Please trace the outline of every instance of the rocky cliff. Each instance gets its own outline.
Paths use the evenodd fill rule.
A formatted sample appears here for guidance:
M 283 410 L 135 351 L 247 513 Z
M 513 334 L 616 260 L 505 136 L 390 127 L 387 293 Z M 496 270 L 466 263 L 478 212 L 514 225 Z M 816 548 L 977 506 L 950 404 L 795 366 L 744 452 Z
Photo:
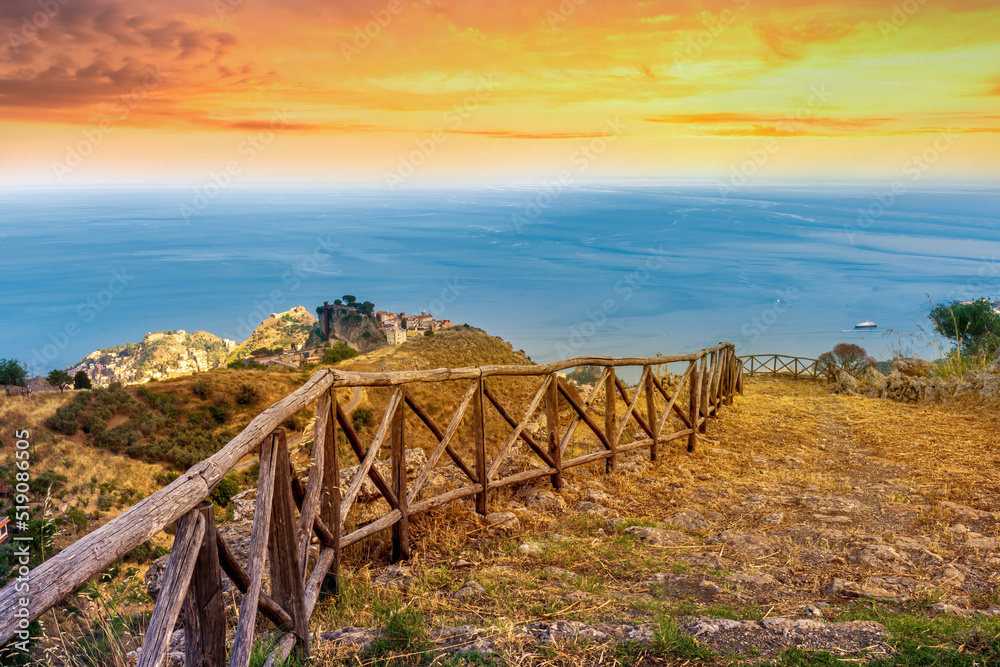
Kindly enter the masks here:
M 305 347 L 311 347 L 327 341 L 339 340 L 344 342 L 359 352 L 363 354 L 388 345 L 385 335 L 379 328 L 374 319 L 357 311 L 331 314 L 329 322 L 329 337 L 323 337 L 318 328 L 314 331 L 307 342 Z

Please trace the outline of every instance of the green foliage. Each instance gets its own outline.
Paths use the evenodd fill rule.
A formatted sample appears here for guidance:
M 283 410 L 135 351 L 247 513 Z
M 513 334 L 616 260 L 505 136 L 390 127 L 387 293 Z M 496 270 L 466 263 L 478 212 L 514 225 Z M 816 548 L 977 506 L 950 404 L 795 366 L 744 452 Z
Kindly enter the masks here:
M 85 389 L 92 389 L 92 382 L 86 372 L 80 369 L 73 377 L 74 389 L 78 390 Z
M 596 366 L 580 366 L 566 376 L 568 380 L 573 381 L 581 385 L 585 385 L 592 384 L 598 380 L 601 374 L 601 369 Z
M 87 527 L 88 521 L 84 513 L 81 509 L 75 507 L 73 508 L 69 508 L 66 513 L 68 519 L 76 532 L 84 532 Z
M 110 494 L 101 494 L 97 500 L 97 506 L 100 511 L 107 511 L 111 509 L 114 505 L 116 499 L 114 495 Z
M 36 497 L 40 497 L 49 492 L 50 486 L 52 494 L 64 487 L 69 478 L 52 470 L 47 470 L 29 480 L 29 489 Z
M 352 414 L 352 424 L 355 430 L 359 430 L 362 428 L 371 424 L 375 415 L 371 408 L 363 407 L 357 407 Z
M 27 371 L 25 366 L 15 359 L 8 359 L 4 358 L 0 360 L 0 384 L 5 385 L 23 385 L 27 376 Z
M 347 294 L 342 297 L 343 304 L 353 308 L 357 300 L 355 296 Z
M 429 329 L 427 331 L 426 329 L 423 335 L 426 337 L 432 336 L 434 335 L 434 331 Z
M 257 388 L 251 384 L 243 383 L 238 388 L 235 399 L 237 404 L 242 405 L 251 405 L 256 403 L 261 399 Z
M 169 553 L 166 549 L 157 546 L 147 540 L 127 554 L 122 559 L 124 562 L 142 564 L 149 562 Z
M 57 369 L 53 369 L 47 374 L 46 379 L 48 383 L 59 388 L 62 392 L 74 379 L 65 370 Z
M 207 399 L 211 393 L 211 385 L 203 378 L 192 383 L 191 390 L 193 394 L 194 394 L 203 400 Z
M 230 473 L 224 477 L 210 495 L 210 499 L 219 507 L 227 507 L 232 497 L 240 492 L 239 475 L 236 473 Z
M 955 302 L 943 302 L 935 305 L 930 312 L 929 317 L 936 332 L 954 341 L 957 349 L 966 356 L 984 356 L 991 359 L 1000 347 L 1000 314 L 994 312 L 992 303 L 984 298 L 967 303 Z
M 322 359 L 322 363 L 329 364 L 334 364 L 346 359 L 352 358 L 358 356 L 358 352 L 342 341 L 337 341 L 330 349 L 326 351 Z
M 846 371 L 852 375 L 859 376 L 866 370 L 874 366 L 876 362 L 873 358 L 869 356 L 865 349 L 855 344 L 843 343 L 834 346 L 831 351 L 823 353 L 817 358 L 821 367 L 831 364 Z
M 363 655 L 377 665 L 393 665 L 392 654 L 404 654 L 412 656 L 426 652 L 430 645 L 427 638 L 425 617 L 420 612 L 409 607 L 401 609 L 388 608 L 381 604 L 375 613 L 383 619 L 384 627 L 383 635 L 372 641 Z

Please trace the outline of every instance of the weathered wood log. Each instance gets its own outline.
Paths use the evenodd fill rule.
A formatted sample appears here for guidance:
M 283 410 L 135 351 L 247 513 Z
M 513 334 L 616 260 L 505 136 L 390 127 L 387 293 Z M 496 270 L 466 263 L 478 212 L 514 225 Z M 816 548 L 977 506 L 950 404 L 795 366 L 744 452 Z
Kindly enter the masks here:
M 429 476 L 445 450 L 450 444 L 458 432 L 465 414 L 477 391 L 477 384 L 474 380 L 469 386 L 450 422 L 447 430 L 439 439 L 439 443 L 428 458 L 427 462 L 415 481 L 409 493 L 408 503 L 412 504 L 426 483 Z M 409 399 L 409 392 L 406 393 L 407 403 L 412 409 L 417 403 Z
M 410 558 L 409 525 L 409 519 L 407 497 L 407 471 L 405 451 L 404 412 L 404 403 L 400 401 L 392 418 L 391 431 L 391 465 L 393 490 L 399 501 L 397 508 L 401 514 L 399 520 L 392 525 L 392 544 L 391 561 L 395 563 Z
M 297 529 L 297 548 L 300 558 L 300 578 L 305 581 L 308 556 L 308 546 L 312 538 L 314 521 L 319 514 L 323 490 L 325 463 L 327 430 L 333 428 L 334 424 L 330 417 L 330 391 L 320 396 L 317 401 L 314 429 L 312 460 L 308 475 L 304 497 L 302 501 Z
M 488 475 L 483 397 L 483 381 L 481 377 L 476 380 L 476 391 L 473 400 L 473 421 L 475 466 L 477 479 L 481 481 L 481 491 L 476 496 L 476 512 L 483 516 L 487 515 Z
M 569 460 L 564 463 L 564 469 L 575 467 L 603 459 L 609 459 L 612 455 L 612 450 L 598 450 L 596 451 L 581 455 Z
M 690 417 L 688 424 L 691 429 L 691 433 L 688 440 L 687 451 L 690 453 L 695 450 L 697 443 L 697 437 L 699 422 L 699 408 L 700 380 L 701 374 L 699 368 L 700 362 L 696 361 L 692 363 L 693 369 L 690 376 L 689 385 L 689 403 Z
M 410 507 L 410 514 L 412 515 L 427 511 L 456 500 L 476 495 L 481 492 L 481 487 L 478 483 L 461 487 L 432 498 L 417 503 Z
M 391 386 L 413 382 L 432 382 L 452 380 L 470 380 L 483 377 L 502 376 L 542 376 L 578 366 L 588 365 L 609 367 L 655 365 L 694 360 L 731 344 L 723 343 L 712 348 L 708 348 L 691 354 L 656 357 L 627 357 L 623 358 L 601 357 L 580 357 L 538 365 L 490 365 L 467 368 L 446 368 L 418 371 L 399 371 L 372 373 L 353 372 L 338 370 L 328 370 L 335 378 L 334 386 L 342 387 L 353 386 Z
M 688 366 L 683 376 L 679 379 L 673 397 L 668 393 L 659 380 L 653 375 L 654 386 L 668 403 L 669 407 L 665 409 L 659 425 L 661 429 L 671 408 L 675 413 L 687 427 L 691 427 L 690 418 L 677 403 L 677 399 L 684 384 L 694 370 L 696 362 L 691 362 Z
M 250 576 L 250 583 L 241 602 L 238 622 L 229 663 L 230 667 L 248 667 L 250 659 L 258 609 L 259 597 L 261 593 L 272 513 L 273 493 L 277 469 L 277 437 L 276 432 L 266 436 L 260 447 L 260 471 L 258 477 L 258 487 L 247 568 Z M 283 467 L 281 474 L 287 469 Z
M 642 394 L 641 390 L 647 378 L 647 372 L 644 366 L 644 370 L 637 385 L 636 393 L 633 397 L 629 397 L 627 389 L 618 377 L 615 378 L 617 387 L 627 405 L 626 416 L 619 425 L 615 437 L 615 443 L 620 442 L 622 436 L 630 415 L 642 429 L 652 438 L 652 429 L 646 423 L 637 409 L 638 402 Z
M 554 376 L 550 376 L 545 377 L 541 385 L 535 394 L 519 423 L 515 425 L 514 429 L 500 448 L 488 470 L 487 480 L 492 479 L 513 445 L 520 437 L 524 429 L 539 406 L 543 398 L 549 390 L 551 384 L 554 380 Z M 549 456 L 551 459 L 551 452 Z
M 637 449 L 647 447 L 651 447 L 653 441 L 649 438 L 645 438 L 628 444 L 619 446 L 619 453 L 623 453 Z M 685 429 L 666 435 L 661 434 L 658 439 L 658 444 L 664 444 L 674 440 L 684 438 L 690 435 L 691 429 Z
M 276 439 L 277 455 L 272 507 L 272 516 L 269 533 L 268 547 L 272 597 L 276 603 L 290 613 L 293 623 L 293 630 L 301 643 L 303 654 L 309 655 L 309 619 L 305 612 L 303 583 L 304 579 L 300 567 L 301 559 L 298 550 L 297 527 L 290 478 L 282 472 L 291 468 L 283 430 L 279 431 Z M 307 492 L 304 504 L 310 500 Z
M 425 424 L 433 433 L 439 442 L 444 439 L 445 435 L 426 411 L 414 401 L 407 391 L 406 397 L 407 404 L 411 409 Z M 471 481 L 478 484 L 478 478 L 472 469 L 449 443 L 446 447 L 446 451 L 455 463 Z
M 649 448 L 649 461 L 656 461 L 658 440 L 660 436 L 660 423 L 656 416 L 656 396 L 653 384 L 653 370 L 652 366 L 646 366 L 646 418 L 649 419 L 649 425 L 653 432 L 650 438 L 653 441 Z M 669 414 L 670 408 L 668 407 L 662 414 Z
M 516 484 L 523 484 L 543 477 L 555 475 L 558 471 L 556 468 L 536 468 L 524 471 L 496 480 L 490 481 L 490 490 Z
M 185 631 L 185 665 L 189 667 L 223 667 L 226 663 L 226 622 L 222 594 L 223 593 L 215 521 L 215 505 L 206 501 L 191 511 L 200 513 L 204 519 L 204 531 L 196 562 L 182 610 L 182 615 Z
M 339 410 L 338 398 L 335 390 L 330 390 L 328 427 L 323 442 L 324 454 L 323 492 L 318 523 L 334 528 L 330 546 L 333 551 L 331 563 L 322 581 L 322 590 L 332 594 L 338 594 L 340 589 L 340 564 L 341 552 L 340 545 L 341 527 L 340 509 L 341 499 L 339 449 L 337 445 L 336 432 L 337 420 L 335 416 Z
M 162 663 L 168 648 L 169 640 L 187 593 L 205 534 L 205 519 L 201 512 L 193 510 L 178 520 L 174 546 L 169 557 L 165 575 L 144 641 L 137 667 L 157 667 Z
M 216 537 L 219 560 L 222 569 L 237 588 L 245 595 L 249 589 L 251 582 L 250 577 L 220 534 L 216 533 Z M 262 592 L 259 595 L 258 611 L 282 629 L 291 631 L 294 625 L 291 616 L 267 595 Z
M 361 528 L 341 537 L 341 548 L 345 549 L 349 546 L 369 536 L 391 527 L 397 521 L 401 515 L 398 509 L 390 512 L 386 515 Z
M 13 581 L 0 591 L 0 609 L 14 609 L 19 598 L 28 597 L 29 620 L 34 620 L 74 590 L 201 503 L 229 471 L 244 457 L 260 444 L 263 437 L 291 416 L 304 408 L 333 384 L 334 378 L 326 371 L 319 371 L 302 387 L 274 404 L 252 420 L 248 426 L 221 450 L 208 459 L 193 466 L 176 480 L 154 494 L 141 501 L 111 521 L 73 543 L 60 553 L 32 570 L 27 591 L 17 591 Z M 17 627 L 17 620 L 11 615 L 0 614 L 0 644 L 10 639 Z
M 562 453 L 560 447 L 558 404 L 558 391 L 563 389 L 558 379 L 553 376 L 549 376 L 549 380 L 545 386 L 545 407 L 546 433 L 549 458 L 553 461 L 555 472 L 551 477 L 551 484 L 557 490 L 561 490 L 563 485 L 562 468 Z
M 490 389 L 488 385 L 484 382 L 484 396 L 493 406 L 504 420 L 512 427 L 516 427 L 517 424 Z M 530 434 L 522 430 L 520 434 L 521 439 L 549 466 L 553 468 L 554 464 L 547 451 L 537 444 Z
M 605 396 L 605 422 L 604 431 L 609 441 L 608 448 L 611 454 L 606 460 L 606 473 L 613 473 L 617 466 L 617 444 L 619 437 L 619 432 L 616 428 L 616 401 L 615 390 L 617 382 L 616 372 L 613 368 L 609 368 L 605 378 L 604 390 Z M 624 425 L 629 417 L 627 412 L 622 424 Z

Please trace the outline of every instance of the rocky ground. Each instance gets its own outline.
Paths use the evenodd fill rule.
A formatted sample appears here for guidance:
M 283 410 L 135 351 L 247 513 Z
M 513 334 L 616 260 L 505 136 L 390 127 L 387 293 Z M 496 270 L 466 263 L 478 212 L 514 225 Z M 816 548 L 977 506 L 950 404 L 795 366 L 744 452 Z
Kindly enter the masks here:
M 997 413 L 972 404 L 906 405 L 872 398 L 835 395 L 822 384 L 758 378 L 716 419 L 692 456 L 674 442 L 655 464 L 635 453 L 609 475 L 599 465 L 568 475 L 561 493 L 544 484 L 507 491 L 491 499 L 491 515 L 483 519 L 461 503 L 414 522 L 414 558 L 398 565 L 385 565 L 384 546 L 373 540 L 349 554 L 340 603 L 323 602 L 314 616 L 314 664 L 366 664 L 396 654 L 402 664 L 722 664 L 789 659 L 790 652 L 814 651 L 848 661 L 885 659 L 910 649 L 902 630 L 909 623 L 948 623 L 968 634 L 981 627 L 1000 635 L 998 534 L 1000 433 Z M 969 653 L 969 639 L 952 648 Z

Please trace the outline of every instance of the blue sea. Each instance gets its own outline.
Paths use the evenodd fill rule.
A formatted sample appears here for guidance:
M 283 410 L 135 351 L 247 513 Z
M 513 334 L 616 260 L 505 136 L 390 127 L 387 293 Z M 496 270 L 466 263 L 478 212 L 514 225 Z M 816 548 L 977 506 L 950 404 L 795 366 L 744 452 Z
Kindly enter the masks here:
M 557 190 L 523 187 L 477 187 L 404 191 L 318 188 L 231 188 L 199 201 L 190 188 L 8 190 L 0 194 L 0 313 L 0 356 L 30 362 L 32 374 L 69 366 L 97 348 L 139 340 L 148 332 L 167 329 L 204 330 L 241 342 L 264 316 L 299 305 L 310 309 L 348 293 L 388 311 L 428 312 L 502 336 L 539 363 L 587 353 L 620 356 L 685 353 L 726 340 L 737 344 L 739 353 L 776 353 L 816 356 L 839 342 L 855 342 L 882 359 L 897 351 L 935 357 L 941 350 L 927 333 L 930 302 L 1000 296 L 1000 191 L 954 187 L 911 191 L 880 202 L 874 187 L 793 185 L 743 189 L 722 199 L 714 186 L 587 185 Z M 876 331 L 854 332 L 853 325 L 869 319 L 879 324 Z

